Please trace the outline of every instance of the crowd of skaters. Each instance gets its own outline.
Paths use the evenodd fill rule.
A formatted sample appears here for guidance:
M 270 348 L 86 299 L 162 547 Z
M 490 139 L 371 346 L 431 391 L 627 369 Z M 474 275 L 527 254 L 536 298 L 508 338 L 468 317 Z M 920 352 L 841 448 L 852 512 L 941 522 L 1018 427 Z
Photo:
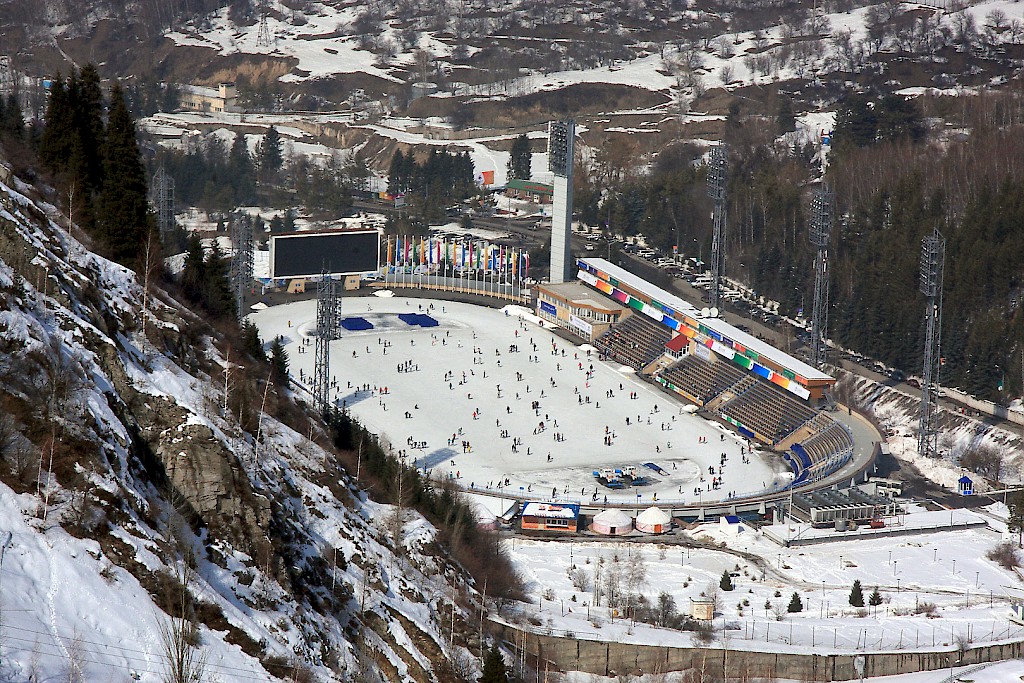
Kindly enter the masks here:
M 578 405 L 588 405 L 600 410 L 600 401 L 592 399 L 595 371 L 591 351 L 578 350 L 571 346 L 560 345 L 556 337 L 550 340 L 550 355 L 568 359 L 571 353 L 573 364 L 556 363 L 556 375 L 549 376 L 548 383 L 553 389 L 561 381 L 571 382 Z M 544 390 L 533 392 L 523 372 L 514 371 L 515 382 L 512 387 L 503 387 L 499 381 L 493 385 L 498 398 L 503 398 L 510 390 L 516 400 L 506 405 L 505 415 L 512 415 L 517 402 L 529 399 L 531 409 L 537 417 L 545 410 L 541 401 L 534 397 L 547 398 Z M 479 377 L 474 367 L 444 369 L 442 380 L 453 394 L 458 387 L 465 391 L 466 401 L 473 401 L 473 391 L 466 391 L 476 382 L 487 378 L 486 368 Z M 543 455 L 524 445 L 523 436 L 514 434 L 507 425 L 503 427 L 500 418 L 495 419 L 495 436 L 502 440 L 508 440 L 510 452 L 518 457 L 544 457 L 549 465 L 556 460 L 550 451 Z M 667 415 L 655 403 L 646 415 L 638 413 L 634 422 L 631 414 L 624 417 L 626 426 L 631 427 L 642 424 L 651 425 L 656 417 L 663 432 L 671 431 L 677 415 Z M 521 345 L 528 344 L 531 362 L 539 348 L 526 323 L 521 320 L 505 353 L 520 353 Z M 621 382 L 614 385 L 599 389 L 604 395 L 602 399 L 620 408 L 617 398 L 622 395 L 631 402 L 640 399 L 639 391 L 628 390 Z M 693 488 L 695 494 L 720 490 L 723 482 L 722 474 L 727 460 L 724 455 L 715 473 L 709 473 L 710 481 L 701 473 L 700 478 L 701 486 Z M 459 446 L 463 454 L 475 453 L 468 439 L 456 438 L 464 432 L 461 426 L 448 442 L 449 450 Z M 558 422 L 549 412 L 543 412 L 544 419 L 536 422 L 532 430 L 534 437 L 549 430 L 549 424 L 557 430 Z M 472 366 L 486 365 L 483 347 L 477 343 L 477 333 L 472 331 Z M 390 394 L 389 388 L 362 384 L 356 388 L 356 394 L 366 392 L 380 395 L 382 407 L 387 410 L 382 398 Z M 420 371 L 420 366 L 411 358 L 396 363 L 396 370 L 399 374 Z M 429 445 L 425 439 L 409 436 L 408 445 L 417 450 L 429 450 Z M 619 437 L 617 432 L 606 425 L 604 439 L 605 446 L 614 446 Z M 432 344 L 446 346 L 452 332 L 446 329 L 443 337 L 436 333 L 431 334 Z M 510 486 L 510 476 L 488 483 L 489 488 L 502 488 Z M 570 439 L 561 431 L 551 430 L 554 443 L 565 443 Z M 478 420 L 484 415 L 479 406 L 473 405 L 468 418 Z M 504 349 L 494 348 L 493 362 L 500 368 Z M 378 336 L 378 345 L 386 352 L 394 343 Z M 698 436 L 698 445 L 708 444 L 708 436 Z M 455 478 L 461 478 L 461 472 L 451 460 Z M 750 460 L 744 452 L 741 457 L 742 464 L 749 464 Z M 404 411 L 408 419 L 414 419 L 414 411 Z M 672 449 L 671 441 L 665 440 L 664 450 Z M 655 444 L 655 453 L 662 453 L 662 444 Z M 457 407 L 453 406 L 453 417 L 457 417 Z M 642 459 L 632 453 L 627 458 Z M 557 486 L 552 493 L 552 497 L 557 497 Z M 728 496 L 735 496 L 736 491 L 728 491 Z M 410 345 L 415 347 L 415 339 L 410 339 Z M 370 346 L 365 346 L 365 352 L 370 354 Z M 462 341 L 458 339 L 458 347 L 463 348 Z M 341 393 L 335 382 L 331 385 Z M 425 465 L 423 470 L 429 473 L 429 467 Z M 719 439 L 726 440 L 723 433 Z M 476 488 L 475 481 L 470 487 Z M 598 492 L 595 488 L 595 501 Z

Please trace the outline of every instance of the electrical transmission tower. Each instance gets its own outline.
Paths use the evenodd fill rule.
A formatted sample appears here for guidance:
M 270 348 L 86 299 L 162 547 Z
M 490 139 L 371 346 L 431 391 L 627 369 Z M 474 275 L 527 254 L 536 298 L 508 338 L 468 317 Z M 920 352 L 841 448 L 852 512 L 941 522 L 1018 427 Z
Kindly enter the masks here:
M 236 316 L 240 321 L 245 314 L 245 295 L 253 279 L 254 244 L 252 218 L 247 214 L 235 215 L 231 223 L 232 237 L 231 241 L 234 246 L 234 251 L 231 264 L 231 272 L 236 302 Z
M 272 39 L 267 20 L 269 11 L 269 0 L 259 0 L 257 7 L 260 17 L 259 26 L 257 36 L 257 47 L 270 47 L 272 43 Z
M 809 228 L 809 242 L 817 248 L 815 263 L 815 280 L 813 296 L 810 361 L 812 366 L 822 370 L 826 360 L 827 350 L 824 339 L 827 333 L 829 286 L 827 271 L 828 249 L 833 221 L 833 193 L 827 184 L 823 183 L 814 192 L 811 202 L 811 220 Z
M 157 224 L 161 242 L 166 244 L 175 226 L 175 184 L 173 179 L 161 164 L 152 179 L 150 200 L 157 215 Z
M 337 289 L 337 282 L 323 271 L 317 291 L 317 327 L 314 384 L 314 392 L 317 405 L 321 412 L 326 414 L 330 405 L 329 342 L 339 338 L 339 316 L 341 304 Z
M 714 200 L 712 256 L 712 282 L 709 296 L 710 306 L 714 308 L 719 307 L 721 280 L 724 268 L 725 248 L 726 205 L 727 170 L 728 166 L 728 147 L 722 142 L 712 148 L 707 173 L 707 187 L 708 195 Z
M 944 264 L 945 240 L 936 227 L 932 234 L 922 239 L 920 258 L 920 290 L 927 298 L 924 362 L 921 390 L 920 417 L 918 439 L 918 453 L 923 456 L 934 457 L 938 456 L 937 445 L 938 432 L 934 422 L 934 416 L 937 393 L 939 368 L 941 364 L 941 345 L 942 287 Z

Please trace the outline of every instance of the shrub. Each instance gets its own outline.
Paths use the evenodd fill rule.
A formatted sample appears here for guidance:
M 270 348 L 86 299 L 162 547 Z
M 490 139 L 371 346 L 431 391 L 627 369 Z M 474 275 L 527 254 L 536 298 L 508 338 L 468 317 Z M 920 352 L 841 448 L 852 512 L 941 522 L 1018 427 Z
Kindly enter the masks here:
M 788 605 L 787 610 L 790 613 L 795 613 L 802 612 L 803 608 L 803 604 L 801 599 L 798 593 L 794 592 Z
M 1012 570 L 1021 566 L 1021 557 L 1016 547 L 1011 543 L 1002 543 L 989 550 L 986 557 L 1007 569 Z

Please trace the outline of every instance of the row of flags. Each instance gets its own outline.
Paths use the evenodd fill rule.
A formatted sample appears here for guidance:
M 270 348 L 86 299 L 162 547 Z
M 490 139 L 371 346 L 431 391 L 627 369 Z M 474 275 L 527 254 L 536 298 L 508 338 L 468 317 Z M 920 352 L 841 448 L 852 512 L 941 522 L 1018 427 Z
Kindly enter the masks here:
M 440 270 L 460 268 L 505 273 L 524 279 L 529 271 L 529 252 L 483 241 L 454 241 L 439 237 L 387 236 L 386 263 L 389 268 L 396 267 L 435 266 Z

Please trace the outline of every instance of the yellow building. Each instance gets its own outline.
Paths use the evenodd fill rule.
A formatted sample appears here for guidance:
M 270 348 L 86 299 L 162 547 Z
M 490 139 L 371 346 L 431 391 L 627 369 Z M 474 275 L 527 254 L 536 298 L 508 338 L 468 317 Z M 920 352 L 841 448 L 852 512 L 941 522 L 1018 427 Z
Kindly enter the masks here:
M 235 112 L 239 111 L 237 104 L 237 91 L 234 83 L 226 82 L 219 84 L 217 88 L 191 85 L 185 85 L 181 87 L 180 100 L 182 109 L 200 112 Z

